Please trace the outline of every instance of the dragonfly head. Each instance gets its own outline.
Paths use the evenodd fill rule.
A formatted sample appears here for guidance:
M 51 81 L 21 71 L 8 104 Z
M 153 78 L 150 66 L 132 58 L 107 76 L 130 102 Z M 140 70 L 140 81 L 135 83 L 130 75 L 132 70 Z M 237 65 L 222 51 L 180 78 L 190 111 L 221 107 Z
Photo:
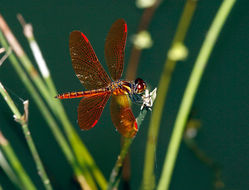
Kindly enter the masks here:
M 137 78 L 135 81 L 135 93 L 140 94 L 144 92 L 147 87 L 146 83 L 140 78 Z

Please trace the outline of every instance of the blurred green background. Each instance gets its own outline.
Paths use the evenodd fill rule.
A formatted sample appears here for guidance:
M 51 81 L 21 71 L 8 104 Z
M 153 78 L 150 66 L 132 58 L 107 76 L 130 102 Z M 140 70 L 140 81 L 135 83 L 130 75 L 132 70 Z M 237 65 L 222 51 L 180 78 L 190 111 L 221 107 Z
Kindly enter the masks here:
M 237 1 L 220 35 L 210 58 L 198 91 L 193 107 L 195 118 L 200 120 L 201 128 L 196 139 L 199 147 L 222 166 L 222 179 L 227 190 L 243 190 L 249 188 L 249 132 L 248 128 L 249 118 L 249 82 L 248 78 L 249 64 L 249 26 L 248 1 Z M 69 33 L 74 30 L 80 30 L 88 37 L 100 61 L 107 70 L 104 59 L 104 44 L 106 35 L 112 23 L 119 18 L 124 18 L 128 25 L 128 38 L 125 57 L 126 63 L 129 57 L 132 45 L 131 37 L 136 31 L 143 10 L 137 8 L 134 1 L 107 0 L 103 1 L 92 0 L 86 1 L 81 0 L 75 1 L 8 1 L 0 0 L 0 12 L 5 19 L 30 58 L 34 60 L 19 23 L 16 17 L 17 13 L 21 13 L 27 22 L 32 23 L 34 34 L 45 58 L 59 93 L 84 89 L 72 70 L 68 44 Z M 186 60 L 177 64 L 170 86 L 161 124 L 156 160 L 156 178 L 159 179 L 169 139 L 175 119 L 190 72 L 198 54 L 201 45 L 213 18 L 222 0 L 199 0 L 195 14 L 185 41 L 189 54 Z M 36 106 L 8 61 L 0 67 L 0 80 L 6 88 L 23 99 L 30 99 L 30 115 L 29 124 L 32 135 L 53 185 L 57 189 L 76 189 L 72 175 L 72 171 Z M 154 44 L 152 48 L 143 51 L 138 68 L 138 76 L 144 79 L 153 87 L 157 87 L 168 49 L 170 45 L 185 2 L 184 0 L 164 0 L 157 10 L 149 28 Z M 115 162 L 120 149 L 120 136 L 115 130 L 111 121 L 109 110 L 109 105 L 107 105 L 96 127 L 89 131 L 81 131 L 77 125 L 77 107 L 80 99 L 64 100 L 63 103 L 70 119 L 107 179 Z M 170 189 L 176 189 L 207 190 L 212 189 L 213 177 L 212 170 L 197 159 L 193 153 L 182 143 L 174 172 Z M 13 119 L 12 114 L 5 102 L 0 97 L 0 129 L 10 142 L 38 189 L 43 188 L 30 155 L 20 127 Z M 142 178 L 145 145 L 147 136 L 147 130 L 150 116 L 149 112 L 131 148 L 131 162 L 132 178 L 131 185 L 132 189 L 138 189 Z M 4 173 L 0 169 L 0 182 L 5 190 L 14 188 Z M 15 94 L 10 93 L 21 110 L 22 103 Z M 138 112 L 139 106 L 133 106 L 134 113 Z

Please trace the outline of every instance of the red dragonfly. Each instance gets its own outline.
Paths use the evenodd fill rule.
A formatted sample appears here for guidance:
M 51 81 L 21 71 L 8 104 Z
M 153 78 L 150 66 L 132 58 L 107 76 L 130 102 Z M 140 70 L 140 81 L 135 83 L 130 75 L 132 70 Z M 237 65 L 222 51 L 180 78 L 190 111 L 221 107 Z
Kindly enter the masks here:
M 71 92 L 61 94 L 56 96 L 56 98 L 63 99 L 83 97 L 80 102 L 78 108 L 78 123 L 81 129 L 86 130 L 93 128 L 97 123 L 110 96 L 112 96 L 110 106 L 111 115 L 112 121 L 119 132 L 125 137 L 131 138 L 135 136 L 138 130 L 136 120 L 130 107 L 130 103 L 128 97 L 135 103 L 142 103 L 141 97 L 146 88 L 146 84 L 142 79 L 138 78 L 134 81 L 128 81 L 120 80 L 123 71 L 124 61 L 124 56 L 127 33 L 127 24 L 123 19 L 119 19 L 113 23 L 105 41 L 105 58 L 112 80 L 110 78 L 101 65 L 87 37 L 82 33 L 78 31 L 71 32 L 69 41 L 70 53 L 74 70 L 78 78 L 87 91 Z

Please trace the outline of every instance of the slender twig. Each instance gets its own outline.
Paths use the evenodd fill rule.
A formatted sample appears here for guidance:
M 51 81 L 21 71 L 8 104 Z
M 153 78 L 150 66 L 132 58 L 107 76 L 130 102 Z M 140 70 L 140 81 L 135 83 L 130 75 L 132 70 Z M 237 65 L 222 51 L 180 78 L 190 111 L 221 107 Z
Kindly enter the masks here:
M 169 86 L 174 69 L 178 59 L 173 59 L 169 55 L 166 60 L 161 78 L 159 82 L 158 91 L 157 101 L 155 103 L 150 121 L 147 141 L 145 157 L 142 187 L 148 189 L 153 189 L 155 185 L 154 170 L 155 152 L 156 148 L 159 129 L 164 106 L 166 99 Z M 183 43 L 188 29 L 190 25 L 196 6 L 196 0 L 187 0 L 181 17 L 171 46 L 170 51 L 176 51 L 173 49 L 178 48 L 176 44 Z
M 24 134 L 28 145 L 34 160 L 37 168 L 38 173 L 40 176 L 43 183 L 43 184 L 47 190 L 52 190 L 52 185 L 51 187 L 50 181 L 48 177 L 44 168 L 37 150 L 32 138 L 31 134 L 28 127 L 28 101 L 25 101 L 24 104 L 24 108 L 25 112 L 23 116 L 22 116 L 11 98 L 7 92 L 4 88 L 2 84 L 0 82 L 0 92 L 2 95 L 4 99 L 12 111 L 14 115 L 15 120 L 19 123 L 21 124 L 22 128 Z
M 21 164 L 14 152 L 10 144 L 7 140 L 3 135 L 1 131 L 0 132 L 0 146 L 2 149 L 4 153 L 8 159 L 10 163 L 20 180 L 22 184 L 23 188 L 24 189 L 35 190 L 36 188 L 29 177 L 24 169 Z
M 61 101 L 53 99 L 53 102 L 48 101 L 48 103 L 53 103 L 49 105 L 55 114 L 58 119 L 64 127 L 65 133 L 72 147 L 76 157 L 81 167 L 83 168 L 84 174 L 88 182 L 94 186 L 94 182 L 88 171 L 90 171 L 95 178 L 101 188 L 105 189 L 107 185 L 107 182 L 102 173 L 97 166 L 94 160 L 84 144 L 77 134 L 69 120 L 67 115 L 61 103 Z M 18 18 L 24 30 L 24 33 L 28 40 L 33 53 L 40 70 L 48 88 L 50 93 L 48 98 L 46 93 L 41 89 L 41 92 L 44 92 L 43 95 L 46 100 L 51 100 L 54 96 L 58 94 L 46 64 L 45 60 L 42 55 L 41 51 L 35 39 L 32 28 L 32 25 L 25 22 L 22 16 L 18 13 Z M 41 86 L 37 83 L 38 88 L 44 88 Z M 34 67 L 31 69 L 34 70 Z M 40 76 L 35 76 L 38 77 Z
M 83 181 L 85 180 L 80 180 L 84 178 L 84 177 L 79 167 L 77 162 L 74 157 L 74 155 L 70 148 L 70 147 L 67 142 L 54 119 L 43 101 L 31 82 L 22 68 L 19 64 L 14 54 L 13 53 L 9 55 L 9 58 L 14 68 L 20 77 L 22 81 L 31 95 L 34 99 L 39 109 L 44 117 L 54 136 L 60 146 L 68 161 L 71 165 L 75 173 L 76 177 L 81 185 L 86 183 L 82 183 L 79 181 Z M 1 31 L 0 32 L 0 42 L 5 48 L 9 48 L 8 47 L 7 43 Z M 0 17 L 0 21 L 2 21 L 1 18 L 1 14 Z M 19 51 L 21 50 L 16 50 Z
M 219 9 L 212 23 L 205 39 L 201 48 L 189 80 L 177 115 L 173 131 L 168 148 L 161 176 L 159 181 L 158 190 L 167 190 L 169 187 L 172 174 L 177 156 L 185 125 L 196 93 L 198 87 L 205 68 L 208 60 L 218 37 L 223 26 L 236 0 L 224 0 Z

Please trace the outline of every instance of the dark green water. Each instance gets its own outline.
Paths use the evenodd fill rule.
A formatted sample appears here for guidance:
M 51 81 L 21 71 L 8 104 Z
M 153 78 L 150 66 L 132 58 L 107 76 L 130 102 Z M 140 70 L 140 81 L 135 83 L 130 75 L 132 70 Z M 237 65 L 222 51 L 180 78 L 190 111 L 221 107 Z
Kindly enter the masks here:
M 249 64 L 248 11 L 249 1 L 237 1 L 219 37 L 216 45 L 210 58 L 202 80 L 193 106 L 196 118 L 201 120 L 202 126 L 197 138 L 198 145 L 212 158 L 222 165 L 222 177 L 226 190 L 243 190 L 249 188 L 248 180 L 249 176 L 249 132 L 248 128 L 249 124 L 248 108 L 249 104 L 249 82 L 248 78 Z M 128 39 L 126 47 L 126 64 L 129 57 L 132 45 L 130 39 L 135 32 L 143 10 L 137 9 L 133 1 L 99 1 L 95 0 L 87 1 L 35 1 L 2 1 L 0 3 L 0 12 L 3 16 L 31 59 L 34 60 L 22 32 L 22 28 L 16 18 L 16 13 L 21 13 L 27 21 L 32 23 L 36 39 L 46 60 L 55 83 L 59 92 L 64 92 L 83 89 L 73 71 L 69 54 L 68 42 L 69 34 L 72 30 L 80 30 L 88 37 L 101 63 L 107 68 L 104 62 L 104 47 L 105 37 L 112 23 L 118 18 L 124 18 L 128 25 Z M 199 0 L 193 22 L 187 35 L 185 43 L 189 50 L 189 55 L 187 60 L 178 64 L 172 79 L 162 121 L 158 145 L 155 170 L 157 180 L 159 179 L 168 142 L 183 93 L 191 70 L 211 22 L 219 6 L 222 1 L 209 1 Z M 22 98 L 30 100 L 30 129 L 42 159 L 55 189 L 74 189 L 71 169 L 63 155 L 35 104 L 19 79 L 10 63 L 6 61 L 0 68 L 0 81 L 12 91 Z M 154 43 L 151 49 L 143 51 L 138 70 L 138 75 L 154 87 L 158 84 L 167 51 L 171 43 L 185 0 L 165 0 L 157 10 L 149 27 Z M 109 109 L 107 105 L 97 126 L 92 130 L 85 132 L 80 131 L 76 121 L 78 100 L 65 100 L 63 102 L 70 119 L 107 179 L 116 160 L 120 147 L 119 140 L 120 136 L 115 130 L 111 122 Z M 174 172 L 170 189 L 212 190 L 213 175 L 211 170 L 200 162 L 188 148 L 182 143 Z M 0 97 L 0 129 L 9 140 L 38 189 L 43 189 L 42 185 L 36 173 L 35 166 L 30 156 L 20 127 L 14 122 L 10 110 Z M 150 114 L 149 112 L 131 148 L 132 179 L 131 183 L 132 189 L 138 189 L 142 176 L 145 145 Z M 5 190 L 14 188 L 4 173 L 0 169 L 0 183 Z M 13 97 L 21 110 L 22 104 L 17 97 Z M 140 108 L 134 106 L 135 111 Z

